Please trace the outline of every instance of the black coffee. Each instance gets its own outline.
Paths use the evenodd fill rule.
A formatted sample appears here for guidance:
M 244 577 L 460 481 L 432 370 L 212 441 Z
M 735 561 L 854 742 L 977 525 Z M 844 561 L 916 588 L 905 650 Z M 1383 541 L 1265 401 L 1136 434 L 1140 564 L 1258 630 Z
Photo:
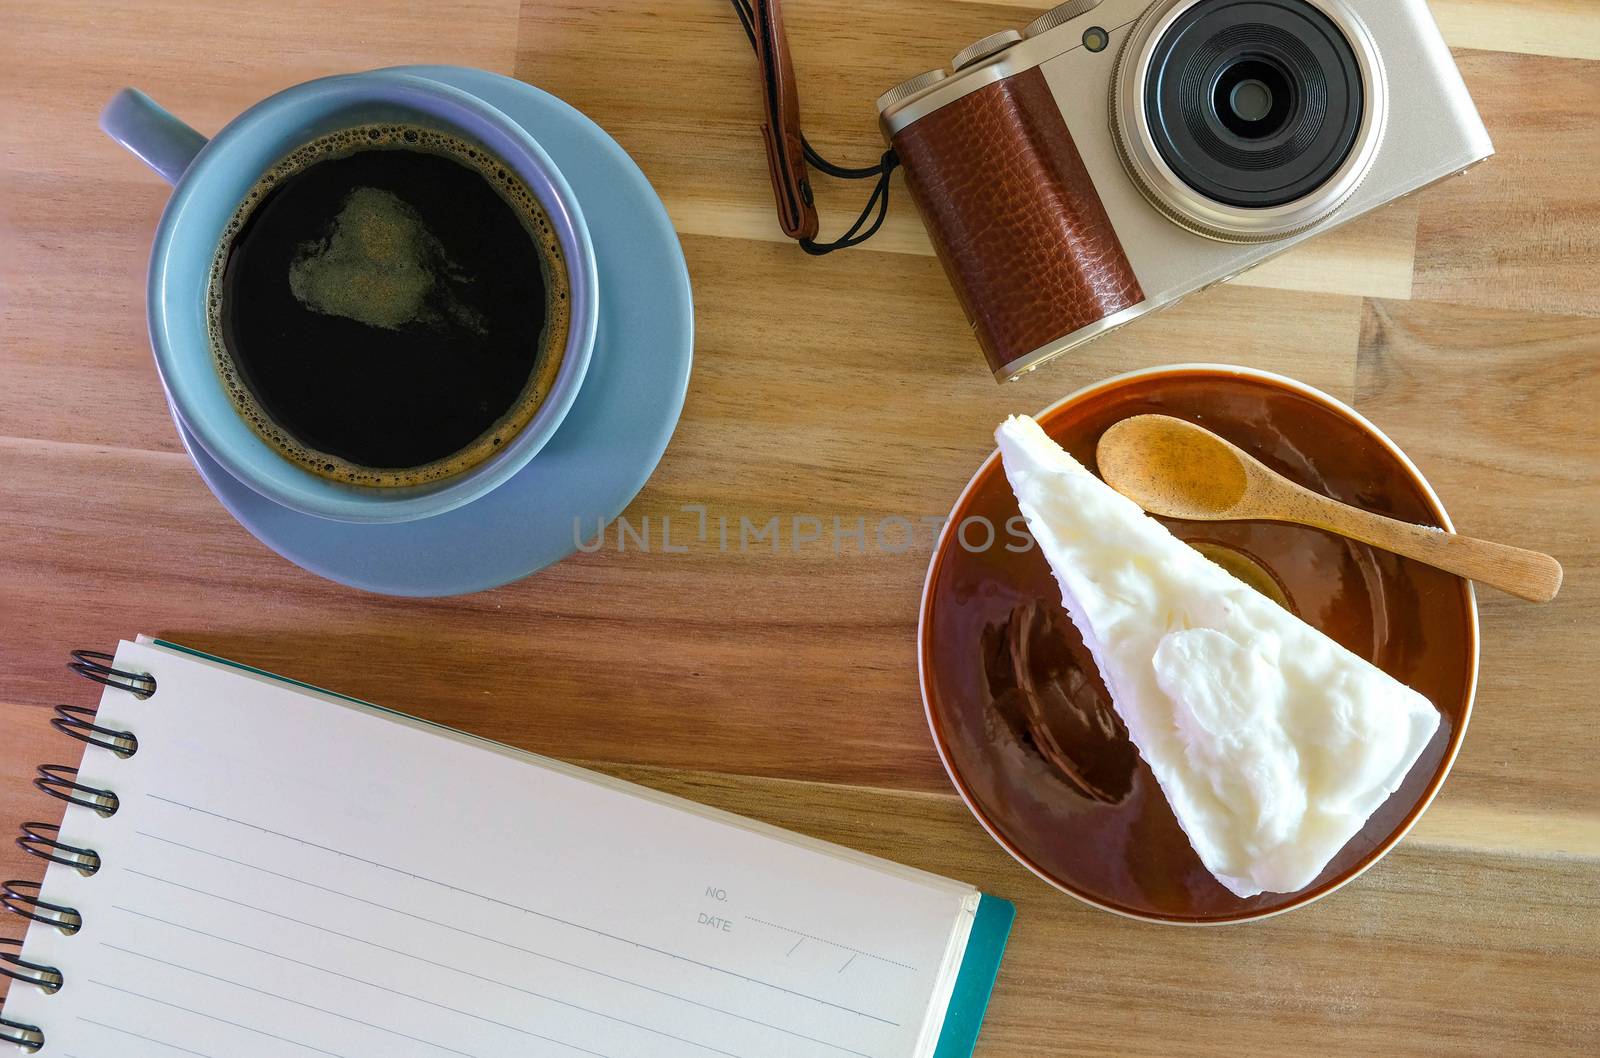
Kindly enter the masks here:
M 348 129 L 302 146 L 264 175 L 239 208 L 219 248 L 212 271 L 209 308 L 214 355 L 234 404 L 263 438 L 289 459 L 323 476 L 362 485 L 402 486 L 434 481 L 468 469 L 497 451 L 533 418 L 554 380 L 567 338 L 567 273 L 548 219 L 527 187 L 483 148 L 422 127 L 382 125 Z

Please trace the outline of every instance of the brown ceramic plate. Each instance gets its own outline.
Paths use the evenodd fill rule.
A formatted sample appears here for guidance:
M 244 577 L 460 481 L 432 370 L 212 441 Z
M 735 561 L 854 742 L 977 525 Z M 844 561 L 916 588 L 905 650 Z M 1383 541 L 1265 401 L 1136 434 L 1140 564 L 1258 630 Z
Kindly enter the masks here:
M 1398 842 L 1438 792 L 1460 747 L 1470 713 L 1478 666 L 1478 617 L 1471 585 L 1452 575 L 1317 530 L 1264 522 L 1199 523 L 1162 520 L 1173 531 L 1353 651 L 1428 697 L 1441 712 L 1441 726 L 1405 781 L 1311 885 L 1298 893 L 1236 898 L 1207 872 L 1182 833 L 1153 777 L 1129 741 L 1093 663 L 1064 609 L 1046 561 L 1035 546 L 1023 551 L 1004 527 L 1019 513 L 996 451 L 982 464 L 956 503 L 929 567 L 918 627 L 921 689 L 934 741 L 956 787 L 980 822 L 1014 857 L 1048 883 L 1097 907 L 1142 919 L 1191 925 L 1259 919 L 1309 903 L 1357 877 Z M 1097 438 L 1112 424 L 1133 414 L 1160 413 L 1199 422 L 1296 481 L 1342 501 L 1409 521 L 1453 529 L 1436 494 L 1408 458 L 1372 424 L 1332 397 L 1283 376 L 1235 367 L 1187 365 L 1121 375 L 1073 394 L 1037 416 L 1044 429 L 1092 471 Z M 984 518 L 997 530 L 991 547 L 986 529 L 972 518 Z

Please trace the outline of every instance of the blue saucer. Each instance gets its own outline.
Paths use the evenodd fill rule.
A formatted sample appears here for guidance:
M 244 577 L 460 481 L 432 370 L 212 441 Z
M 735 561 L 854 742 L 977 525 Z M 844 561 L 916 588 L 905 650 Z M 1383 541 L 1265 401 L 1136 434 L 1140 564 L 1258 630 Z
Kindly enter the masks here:
M 588 118 L 556 97 L 514 79 L 478 70 L 420 65 L 402 69 L 473 92 L 525 127 L 557 164 L 577 195 L 591 234 L 599 273 L 600 319 L 592 362 L 577 398 L 558 431 L 526 468 L 484 497 L 444 514 L 401 524 L 355 524 L 329 521 L 290 510 L 256 493 L 210 458 L 174 415 L 184 444 L 206 484 L 230 513 L 266 546 L 305 569 L 339 583 L 381 594 L 428 597 L 475 592 L 521 579 L 569 555 L 623 510 L 647 481 L 665 449 L 682 409 L 692 358 L 693 317 L 689 279 L 680 246 L 662 203 L 638 167 L 619 145 Z

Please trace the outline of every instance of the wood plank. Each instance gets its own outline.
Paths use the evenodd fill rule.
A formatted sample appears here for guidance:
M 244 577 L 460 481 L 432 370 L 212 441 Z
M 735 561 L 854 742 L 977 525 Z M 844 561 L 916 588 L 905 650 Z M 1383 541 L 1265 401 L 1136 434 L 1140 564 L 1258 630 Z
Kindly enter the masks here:
M 1232 280 L 1237 285 L 1346 294 L 1402 300 L 1411 297 L 1417 221 L 1422 201 L 1432 189 L 1387 205 L 1336 228 L 1267 261 Z
M 1429 0 L 1430 6 L 1449 43 L 1454 47 L 1600 60 L 1600 23 L 1592 0 Z
M 1448 848 L 1466 852 L 1484 852 L 1539 857 L 1600 859 L 1600 816 L 1591 810 L 1572 812 L 1505 809 L 1490 805 L 1473 804 L 1453 796 L 1433 805 L 1407 840 L 1421 845 Z
M 1596 20 L 1592 0 L 1426 0 L 1448 42 L 1456 47 L 1582 58 L 1600 58 L 1600 24 Z M 974 0 L 996 8 L 996 16 L 988 32 L 1013 25 L 1020 26 L 1032 19 L 1032 13 L 1024 12 L 1018 21 L 1012 0 Z M 1033 13 L 1051 5 L 1041 4 Z
M 1444 183 L 1420 199 L 1414 297 L 1520 310 L 1600 314 L 1600 181 L 1595 180 L 1595 159 L 1600 156 L 1600 62 L 1468 51 L 1458 57 L 1467 83 L 1495 142 L 1498 154 L 1459 178 Z

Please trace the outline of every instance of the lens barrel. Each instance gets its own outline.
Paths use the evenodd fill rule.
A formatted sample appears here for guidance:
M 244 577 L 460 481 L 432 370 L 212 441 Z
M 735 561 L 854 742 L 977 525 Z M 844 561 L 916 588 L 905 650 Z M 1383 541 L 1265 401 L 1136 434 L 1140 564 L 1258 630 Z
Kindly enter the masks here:
M 1386 116 L 1386 86 L 1379 56 L 1364 26 L 1341 0 L 1156 0 L 1126 39 L 1113 82 L 1112 117 L 1124 162 L 1148 198 L 1172 218 L 1202 234 L 1232 241 L 1264 241 L 1314 225 L 1349 197 L 1375 156 Z

